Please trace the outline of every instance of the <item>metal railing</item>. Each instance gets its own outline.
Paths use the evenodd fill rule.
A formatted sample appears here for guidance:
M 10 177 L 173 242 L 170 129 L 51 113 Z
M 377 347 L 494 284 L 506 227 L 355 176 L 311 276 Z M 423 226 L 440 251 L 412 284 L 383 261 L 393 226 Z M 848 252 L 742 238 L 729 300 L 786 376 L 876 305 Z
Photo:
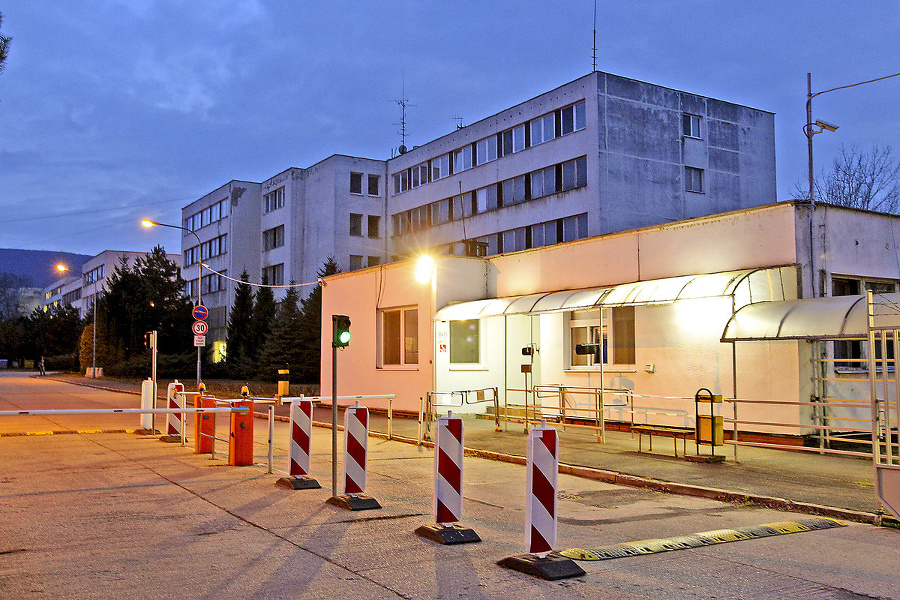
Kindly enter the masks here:
M 424 398 L 420 398 L 420 404 L 417 439 L 419 446 L 426 439 L 430 439 L 430 428 L 435 415 L 434 407 L 459 407 L 489 402 L 494 402 L 494 414 L 496 431 L 500 431 L 499 393 L 497 387 L 488 387 L 469 390 L 443 391 L 429 391 Z M 446 399 L 449 401 L 436 401 L 436 399 Z M 459 401 L 453 401 L 456 397 Z

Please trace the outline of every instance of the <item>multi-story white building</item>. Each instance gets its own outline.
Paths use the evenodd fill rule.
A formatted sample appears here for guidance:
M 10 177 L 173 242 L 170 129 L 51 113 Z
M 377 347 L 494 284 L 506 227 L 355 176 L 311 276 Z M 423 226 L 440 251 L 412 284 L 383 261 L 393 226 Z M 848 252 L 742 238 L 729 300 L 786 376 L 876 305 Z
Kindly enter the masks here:
M 774 114 L 597 71 L 518 105 L 386 160 L 334 155 L 308 168 L 291 168 L 261 183 L 232 182 L 182 209 L 185 227 L 200 237 L 186 232 L 182 239 L 186 280 L 195 280 L 198 260 L 236 280 L 245 268 L 251 282 L 313 283 L 325 260 L 332 255 L 342 271 L 351 271 L 421 253 L 484 256 L 565 242 L 596 235 L 745 208 L 775 201 Z M 211 272 L 203 272 L 203 300 L 210 308 L 211 339 L 222 342 L 236 283 Z

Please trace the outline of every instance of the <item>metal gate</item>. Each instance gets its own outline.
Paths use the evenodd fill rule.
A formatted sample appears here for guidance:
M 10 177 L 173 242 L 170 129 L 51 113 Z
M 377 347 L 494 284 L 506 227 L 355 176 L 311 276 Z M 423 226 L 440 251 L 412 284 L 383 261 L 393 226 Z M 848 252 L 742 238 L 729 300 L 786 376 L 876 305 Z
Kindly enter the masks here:
M 871 290 L 867 294 L 868 338 L 869 348 L 868 359 L 872 420 L 872 438 L 874 471 L 874 482 L 879 506 L 890 511 L 894 517 L 900 519 L 900 441 L 897 434 L 900 429 L 900 385 L 898 381 L 897 359 L 900 355 L 900 326 L 897 321 L 900 316 L 900 306 L 891 302 L 875 302 Z

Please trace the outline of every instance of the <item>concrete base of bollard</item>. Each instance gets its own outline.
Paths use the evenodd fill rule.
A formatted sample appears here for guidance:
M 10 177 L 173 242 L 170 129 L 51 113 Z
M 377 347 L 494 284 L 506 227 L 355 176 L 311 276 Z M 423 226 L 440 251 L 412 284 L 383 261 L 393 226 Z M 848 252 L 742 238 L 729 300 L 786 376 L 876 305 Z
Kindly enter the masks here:
M 316 479 L 304 476 L 290 476 L 278 479 L 276 483 L 279 486 L 294 490 L 316 489 L 320 489 L 321 486 Z
M 361 495 L 348 495 L 343 495 L 330 497 L 326 502 L 346 510 L 355 511 L 377 509 L 383 508 L 375 499 L 369 496 Z
M 180 435 L 164 435 L 159 438 L 160 442 L 173 443 L 181 443 L 182 439 Z
M 544 558 L 530 554 L 518 555 L 499 560 L 497 565 L 547 580 L 556 580 L 584 576 L 586 572 L 572 560 L 557 554 L 552 553 Z
M 469 543 L 481 542 L 481 539 L 473 529 L 463 527 L 457 524 L 446 525 L 434 524 L 436 525 L 422 526 L 416 529 L 415 532 L 418 536 L 423 537 L 438 543 L 447 545 Z

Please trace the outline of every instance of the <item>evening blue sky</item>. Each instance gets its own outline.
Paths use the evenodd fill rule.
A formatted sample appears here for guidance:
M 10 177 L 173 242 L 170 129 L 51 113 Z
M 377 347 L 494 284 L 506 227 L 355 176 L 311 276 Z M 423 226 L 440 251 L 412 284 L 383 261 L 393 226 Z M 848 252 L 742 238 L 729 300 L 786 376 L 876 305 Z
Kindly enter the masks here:
M 179 225 L 181 207 L 233 179 L 262 181 L 290 167 L 307 167 L 335 153 L 388 159 L 400 144 L 400 100 L 406 87 L 408 146 L 426 143 L 455 129 L 458 116 L 467 125 L 591 72 L 594 0 L 483 0 L 476 2 L 301 0 L 7 0 L 0 3 L 3 34 L 14 38 L 0 83 L 0 247 L 72 251 L 92 255 L 107 249 L 146 251 L 158 243 L 177 253 L 180 239 L 176 230 L 143 230 L 138 223 L 143 216 Z M 630 1 L 597 3 L 597 69 L 776 113 L 777 200 L 790 199 L 799 185 L 805 190 L 807 159 L 804 132 L 807 71 L 812 73 L 813 92 L 900 72 L 900 4 L 894 0 Z M 814 100 L 814 117 L 840 125 L 839 131 L 815 136 L 816 171 L 828 167 L 841 146 L 891 145 L 900 157 L 900 81 L 900 77 L 822 95 Z

